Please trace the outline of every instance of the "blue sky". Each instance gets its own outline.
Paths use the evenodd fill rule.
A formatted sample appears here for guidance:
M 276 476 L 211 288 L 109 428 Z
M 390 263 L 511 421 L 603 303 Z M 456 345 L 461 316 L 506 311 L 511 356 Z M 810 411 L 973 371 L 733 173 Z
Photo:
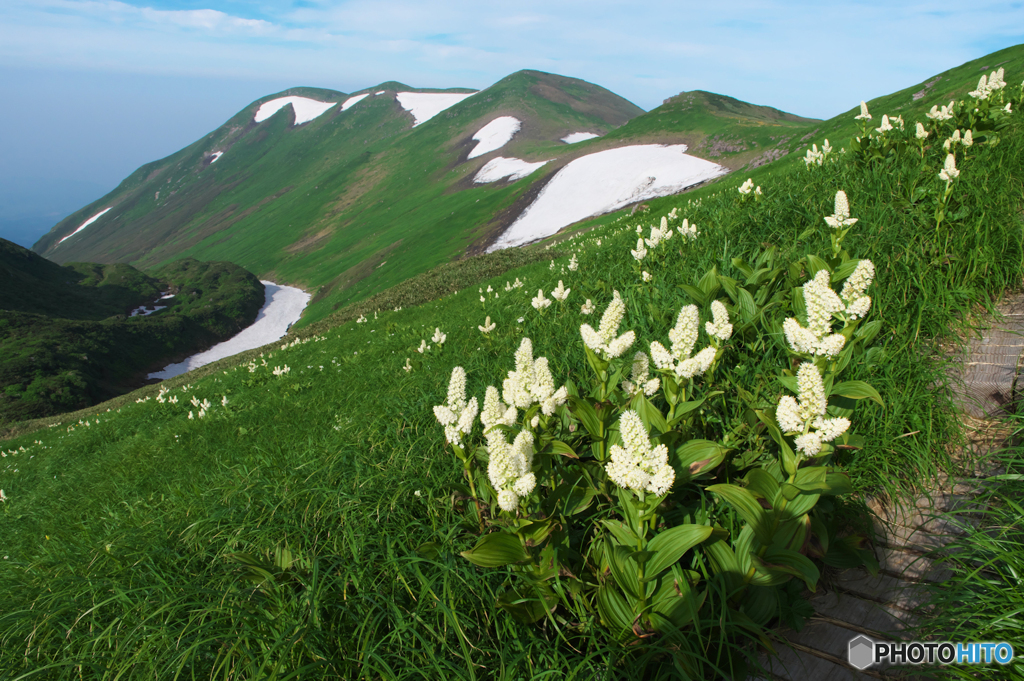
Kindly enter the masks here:
M 0 0 L 0 76 L 6 105 L 0 113 L 0 236 L 33 241 L 61 218 L 109 190 L 138 166 L 172 153 L 209 132 L 256 98 L 293 86 L 310 85 L 350 92 L 392 79 L 417 87 L 484 87 L 519 69 L 530 68 L 585 79 L 610 89 L 648 110 L 682 90 L 705 89 L 807 116 L 828 118 L 867 99 L 915 84 L 936 73 L 1004 47 L 1024 42 L 1024 2 L 785 2 L 657 0 L 641 4 L 597 0 L 496 3 L 462 0 L 311 0 L 288 2 L 217 0 L 126 2 L 111 0 Z

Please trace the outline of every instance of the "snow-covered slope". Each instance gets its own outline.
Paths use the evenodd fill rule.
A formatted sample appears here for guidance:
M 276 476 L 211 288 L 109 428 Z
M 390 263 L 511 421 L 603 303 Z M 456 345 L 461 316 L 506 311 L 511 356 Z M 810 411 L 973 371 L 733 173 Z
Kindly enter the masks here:
M 99 218 L 109 211 L 113 207 L 111 206 L 93 216 L 81 224 L 75 231 L 61 239 L 58 244 L 62 243 L 72 236 L 80 232 L 95 222 Z
M 572 144 L 599 137 L 597 134 L 588 132 L 573 132 L 560 140 L 568 144 Z
M 369 93 L 362 93 L 348 98 L 342 105 L 341 108 L 342 111 L 346 111 L 354 105 L 363 99 L 368 96 Z
M 549 161 L 543 161 L 532 163 L 516 158 L 499 157 L 489 160 L 478 172 L 473 181 L 480 184 L 495 182 L 507 177 L 510 182 L 518 180 L 531 174 Z
M 520 245 L 551 235 L 566 226 L 583 219 L 613 211 L 631 203 L 678 192 L 688 187 L 727 173 L 727 169 L 714 163 L 685 154 L 686 145 L 641 145 L 616 148 L 587 155 L 573 161 L 557 172 L 535 200 L 490 248 L 488 252 Z
M 521 120 L 511 116 L 503 116 L 493 120 L 471 137 L 479 142 L 466 158 L 472 159 L 500 148 L 509 142 L 512 138 L 521 128 Z
M 414 116 L 414 127 L 427 121 L 446 109 L 471 96 L 476 93 L 428 93 L 400 92 L 396 96 L 399 104 Z
M 295 117 L 294 125 L 300 125 L 315 119 L 334 106 L 337 102 L 324 102 L 304 97 L 290 96 L 271 100 L 261 105 L 254 116 L 254 121 L 258 123 L 271 117 L 285 106 L 292 105 Z

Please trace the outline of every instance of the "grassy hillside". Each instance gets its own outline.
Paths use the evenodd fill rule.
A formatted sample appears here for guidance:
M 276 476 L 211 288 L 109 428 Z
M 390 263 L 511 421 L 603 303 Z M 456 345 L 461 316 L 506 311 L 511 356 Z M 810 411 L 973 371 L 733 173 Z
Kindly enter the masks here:
M 0 294 L 0 356 L 4 357 L 0 365 L 0 424 L 52 415 L 86 407 L 137 388 L 145 382 L 146 374 L 224 340 L 252 323 L 264 301 L 263 286 L 250 272 L 230 263 L 204 263 L 191 259 L 176 261 L 148 275 L 126 264 L 104 265 L 78 262 L 62 267 L 12 243 L 0 239 L 0 271 L 5 283 Z M 128 316 L 132 309 L 144 305 L 151 306 L 166 291 L 175 296 L 158 302 L 166 308 L 152 316 Z
M 826 568 L 867 560 L 854 492 L 912 484 L 943 466 L 960 431 L 943 380 L 942 358 L 969 312 L 1022 281 L 1024 130 L 1019 115 L 992 114 L 998 129 L 980 127 L 974 147 L 955 147 L 958 178 L 940 179 L 953 123 L 930 123 L 931 140 L 917 148 L 912 130 L 873 136 L 880 156 L 835 153 L 820 167 L 789 163 L 759 177 L 762 195 L 741 195 L 737 179 L 659 201 L 647 214 L 617 218 L 531 263 L 452 294 L 430 279 L 434 302 L 374 314 L 238 357 L 131 397 L 9 440 L 0 466 L 0 527 L 6 542 L 0 568 L 0 668 L 52 678 L 112 678 L 122 674 L 210 677 L 531 678 L 558 669 L 567 678 L 742 678 L 758 645 L 770 642 L 779 622 L 798 623 L 806 610 L 801 589 L 828 580 Z M 536 488 L 514 514 L 499 510 L 486 473 L 489 455 L 479 425 L 466 438 L 463 465 L 431 408 L 453 401 L 448 379 L 456 365 L 465 368 L 469 394 L 480 400 L 487 385 L 503 385 L 524 336 L 573 397 L 552 413 L 518 411 L 511 432 L 536 432 Z M 721 342 L 698 326 L 699 344 L 717 349 L 706 374 L 687 384 L 683 403 L 664 385 L 643 399 L 626 394 L 632 352 L 666 340 L 682 306 L 697 304 L 701 322 L 710 319 L 713 299 L 725 304 L 733 329 Z M 811 278 L 826 269 L 836 294 L 863 257 L 876 264 L 868 317 L 841 323 L 846 344 L 839 359 L 796 353 L 781 326 L 788 316 L 807 324 Z M 811 401 L 794 374 L 811 361 L 826 377 L 827 416 L 850 419 L 850 429 L 820 456 L 796 462 L 818 482 L 789 473 L 797 432 L 781 433 L 776 410 L 785 395 Z M 676 482 L 668 494 L 640 500 L 603 475 L 610 445 L 634 445 L 620 424 L 628 406 L 641 411 L 648 446 L 665 445 Z M 597 325 L 617 290 L 626 308 L 619 333 L 636 333 L 630 352 L 607 365 L 583 347 L 580 324 Z M 695 240 L 678 233 L 636 261 L 637 228 L 648 238 L 663 216 L 673 229 L 696 224 Z M 842 189 L 857 222 L 841 234 L 826 225 Z M 666 578 L 630 574 L 657 561 L 671 542 L 680 546 Z M 505 544 L 488 562 L 498 568 L 473 566 L 464 554 L 480 541 Z M 539 310 L 530 304 L 539 287 L 550 298 L 559 279 L 572 289 L 566 302 Z M 634 551 L 617 543 L 630 532 L 665 538 Z M 576 470 L 601 483 L 594 489 L 566 472 Z M 795 534 L 776 537 L 764 523 L 790 527 Z M 1005 92 L 1019 109 L 1024 95 L 1016 85 Z M 488 315 L 496 327 L 485 335 L 478 327 Z M 702 538 L 683 543 L 678 528 Z M 632 618 L 636 603 L 656 598 Z M 580 314 L 588 298 L 596 311 Z

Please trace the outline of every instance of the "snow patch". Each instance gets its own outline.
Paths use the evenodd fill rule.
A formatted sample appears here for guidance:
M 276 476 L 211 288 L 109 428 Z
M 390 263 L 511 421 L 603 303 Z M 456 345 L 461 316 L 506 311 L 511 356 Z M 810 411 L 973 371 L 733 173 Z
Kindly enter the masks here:
M 599 137 L 600 135 L 588 132 L 576 132 L 570 134 L 560 140 L 568 144 L 572 144 Z
M 479 141 L 467 158 L 472 159 L 502 147 L 510 141 L 514 135 L 521 127 L 521 121 L 511 116 L 503 116 L 493 120 L 478 131 L 471 139 Z
M 376 95 L 380 95 L 385 93 L 385 91 L 378 91 L 374 94 Z
M 441 112 L 476 93 L 422 93 L 402 92 L 397 94 L 398 103 L 413 115 L 415 127 L 429 120 Z
M 60 240 L 57 245 L 58 245 L 81 231 L 95 222 L 99 218 L 109 211 L 113 207 L 111 206 L 93 216 L 80 225 L 77 229 Z
M 474 179 L 474 183 L 492 183 L 507 177 L 511 183 L 531 174 L 549 161 L 542 161 L 533 163 L 515 158 L 507 158 L 499 156 L 487 162 L 478 172 Z
M 557 172 L 534 201 L 490 248 L 488 252 L 525 244 L 554 234 L 562 228 L 575 222 L 619 209 L 631 203 L 676 193 L 701 182 L 726 174 L 728 170 L 714 163 L 685 154 L 686 145 L 635 145 L 593 153 L 574 160 Z
M 258 123 L 269 118 L 275 114 L 282 108 L 288 105 L 292 106 L 295 117 L 294 125 L 300 125 L 315 119 L 337 104 L 336 102 L 323 102 L 304 97 L 290 96 L 271 100 L 261 105 L 254 116 L 254 121 Z
M 164 379 L 173 377 L 221 359 L 274 342 L 285 335 L 292 323 L 298 320 L 303 310 L 311 299 L 311 295 L 297 288 L 277 285 L 269 281 L 261 281 L 265 286 L 265 302 L 253 324 L 240 332 L 230 339 L 216 345 L 204 352 L 194 355 L 179 363 L 171 364 L 161 371 L 148 374 L 148 378 Z
M 368 96 L 369 93 L 364 93 L 356 95 L 349 98 L 342 104 L 341 109 L 343 112 L 347 110 L 363 99 Z
M 143 305 L 138 308 L 134 309 L 130 314 L 131 317 L 140 316 L 148 316 L 154 313 L 167 308 L 167 306 L 155 306 L 150 310 L 147 309 L 147 306 Z
M 213 152 L 211 160 L 208 162 L 211 164 L 215 162 L 222 156 L 223 156 L 224 152 L 220 151 L 216 151 L 218 152 Z

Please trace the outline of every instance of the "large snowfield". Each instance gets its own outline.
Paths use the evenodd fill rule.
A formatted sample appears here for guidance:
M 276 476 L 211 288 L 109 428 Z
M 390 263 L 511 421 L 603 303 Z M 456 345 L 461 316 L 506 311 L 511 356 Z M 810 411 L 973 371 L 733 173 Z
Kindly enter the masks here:
M 313 120 L 318 117 L 337 104 L 336 102 L 323 102 L 304 97 L 290 96 L 268 101 L 261 105 L 254 116 L 254 121 L 258 123 L 271 117 L 285 106 L 291 105 L 293 109 L 295 118 L 294 124 L 299 125 Z
M 727 173 L 727 169 L 708 161 L 684 154 L 687 145 L 638 145 L 617 148 L 586 155 L 571 162 L 556 173 L 537 198 L 490 248 L 488 252 L 521 245 L 549 236 L 577 221 L 616 210 L 632 203 L 679 192 L 688 187 Z
M 479 142 L 466 158 L 472 159 L 498 149 L 507 144 L 521 127 L 521 121 L 511 116 L 503 116 L 493 120 L 480 129 L 472 138 Z
M 302 312 L 311 299 L 311 295 L 297 288 L 286 286 L 281 286 L 269 281 L 261 281 L 265 286 L 265 302 L 253 324 L 243 330 L 228 340 L 218 344 L 206 351 L 192 356 L 182 362 L 169 365 L 161 371 L 148 374 L 148 378 L 167 379 L 235 354 L 262 346 L 282 338 L 287 332 L 291 324 L 298 320 Z
M 508 158 L 499 156 L 488 161 L 478 172 L 473 181 L 477 183 L 492 183 L 507 177 L 508 181 L 512 182 L 532 174 L 538 168 L 544 165 L 549 161 L 543 161 L 531 163 L 517 158 Z
M 62 243 L 69 238 L 80 232 L 95 222 L 99 218 L 113 208 L 111 206 L 93 216 L 81 224 L 75 231 L 61 239 L 58 244 Z
M 588 132 L 576 132 L 570 134 L 560 140 L 568 144 L 572 144 L 599 137 L 597 134 Z
M 396 95 L 399 104 L 413 115 L 415 127 L 429 120 L 446 109 L 471 96 L 476 93 L 423 93 L 401 92 Z
M 363 94 L 354 95 L 350 97 L 342 104 L 341 109 L 343 112 L 347 110 L 363 99 L 368 96 L 369 93 L 361 93 Z

